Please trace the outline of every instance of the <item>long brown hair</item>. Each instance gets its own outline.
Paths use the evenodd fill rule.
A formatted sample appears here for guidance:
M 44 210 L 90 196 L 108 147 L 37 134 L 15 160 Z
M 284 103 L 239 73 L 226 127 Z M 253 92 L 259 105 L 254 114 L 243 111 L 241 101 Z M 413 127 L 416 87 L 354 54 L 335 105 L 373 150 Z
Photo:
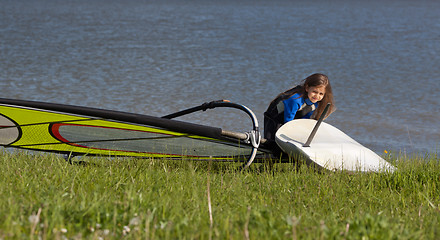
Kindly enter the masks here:
M 291 96 L 297 93 L 302 97 L 307 96 L 306 88 L 312 87 L 325 86 L 325 93 L 323 98 L 318 104 L 318 108 L 314 112 L 311 118 L 315 119 L 319 119 L 327 104 L 331 103 L 328 111 L 325 117 L 327 117 L 334 112 L 336 108 L 334 103 L 332 90 L 330 82 L 327 76 L 320 73 L 316 73 L 309 76 L 301 82 L 301 85 L 290 89 L 280 94 L 279 94 L 277 98 L 280 96 Z

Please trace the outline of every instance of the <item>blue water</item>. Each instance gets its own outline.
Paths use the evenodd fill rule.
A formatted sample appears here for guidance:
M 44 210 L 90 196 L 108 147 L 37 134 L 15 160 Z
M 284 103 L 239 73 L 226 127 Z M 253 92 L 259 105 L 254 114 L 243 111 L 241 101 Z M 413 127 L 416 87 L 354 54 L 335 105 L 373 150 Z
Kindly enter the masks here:
M 338 110 L 326 121 L 380 154 L 385 150 L 414 153 L 437 152 L 440 146 L 440 69 L 440 1 L 245 1 L 238 3 L 231 1 L 131 1 L 55 1 L 24 1 L 2 1 L 0 12 L 0 81 L 1 97 L 80 105 L 160 116 L 212 100 L 225 99 L 246 105 L 254 111 L 262 124 L 264 111 L 273 97 L 314 72 L 326 73 L 331 81 Z M 229 130 L 249 130 L 250 124 L 245 115 L 230 110 L 211 110 L 182 120 L 222 127 Z

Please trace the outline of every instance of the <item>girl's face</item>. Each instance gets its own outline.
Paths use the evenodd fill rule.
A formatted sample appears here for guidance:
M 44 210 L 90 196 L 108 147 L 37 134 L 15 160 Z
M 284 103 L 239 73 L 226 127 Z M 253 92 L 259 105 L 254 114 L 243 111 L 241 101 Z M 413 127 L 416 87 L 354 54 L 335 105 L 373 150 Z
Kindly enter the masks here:
M 306 89 L 305 89 L 308 95 L 309 100 L 313 103 L 314 103 L 318 102 L 322 100 L 325 94 L 326 90 L 324 85 L 319 85 L 321 86 L 312 87 L 308 87 L 307 85 Z

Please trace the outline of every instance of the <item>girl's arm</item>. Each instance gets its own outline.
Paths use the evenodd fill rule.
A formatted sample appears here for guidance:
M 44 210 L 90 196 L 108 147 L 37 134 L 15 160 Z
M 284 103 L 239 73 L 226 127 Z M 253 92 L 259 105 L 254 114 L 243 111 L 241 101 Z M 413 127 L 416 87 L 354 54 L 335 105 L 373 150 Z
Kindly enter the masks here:
M 283 101 L 284 105 L 284 123 L 286 123 L 294 119 L 295 116 L 297 112 L 301 105 L 300 100 L 301 102 L 301 98 L 295 98 L 291 97 Z

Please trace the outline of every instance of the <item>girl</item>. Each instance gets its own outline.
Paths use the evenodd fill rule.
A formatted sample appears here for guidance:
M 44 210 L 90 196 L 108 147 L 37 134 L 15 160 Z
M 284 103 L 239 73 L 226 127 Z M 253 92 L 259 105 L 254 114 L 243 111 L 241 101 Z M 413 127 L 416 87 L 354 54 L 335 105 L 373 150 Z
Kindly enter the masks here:
M 264 138 L 266 138 L 268 146 L 276 146 L 275 141 L 275 133 L 282 125 L 292 120 L 304 118 L 319 119 L 327 103 L 331 103 L 330 108 L 325 117 L 328 117 L 335 109 L 333 102 L 333 95 L 330 83 L 327 76 L 319 73 L 315 73 L 306 78 L 301 85 L 299 85 L 280 94 L 272 101 L 264 114 Z

